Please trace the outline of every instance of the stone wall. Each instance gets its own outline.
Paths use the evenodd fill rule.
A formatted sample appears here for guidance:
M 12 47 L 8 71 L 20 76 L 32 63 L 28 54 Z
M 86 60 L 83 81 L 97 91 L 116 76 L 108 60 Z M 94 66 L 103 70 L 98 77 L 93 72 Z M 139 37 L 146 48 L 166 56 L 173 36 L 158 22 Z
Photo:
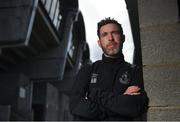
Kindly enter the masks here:
M 177 0 L 138 0 L 138 5 L 140 28 L 140 33 L 142 50 L 143 68 L 143 73 L 145 88 L 147 92 L 150 99 L 149 110 L 147 116 L 147 120 L 154 120 L 158 121 L 163 120 L 167 121 L 172 120 L 176 121 L 180 120 L 180 25 L 178 15 L 178 9 Z

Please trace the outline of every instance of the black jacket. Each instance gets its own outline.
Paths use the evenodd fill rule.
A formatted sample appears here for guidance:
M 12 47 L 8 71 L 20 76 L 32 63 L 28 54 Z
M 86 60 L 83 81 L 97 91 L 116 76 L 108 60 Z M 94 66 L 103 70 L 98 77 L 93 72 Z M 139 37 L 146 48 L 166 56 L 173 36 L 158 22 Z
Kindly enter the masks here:
M 137 67 L 128 63 L 124 61 L 122 53 L 119 57 L 114 59 L 103 56 L 102 60 L 96 62 L 91 65 L 87 65 L 81 68 L 77 76 L 74 84 L 72 90 L 70 98 L 70 107 L 71 111 L 74 116 L 78 117 L 79 120 L 132 120 L 139 116 L 147 110 L 148 104 L 148 98 L 145 91 L 144 92 L 143 83 L 139 75 L 139 71 Z M 128 87 L 133 85 L 139 86 L 141 89 L 141 95 L 122 95 Z

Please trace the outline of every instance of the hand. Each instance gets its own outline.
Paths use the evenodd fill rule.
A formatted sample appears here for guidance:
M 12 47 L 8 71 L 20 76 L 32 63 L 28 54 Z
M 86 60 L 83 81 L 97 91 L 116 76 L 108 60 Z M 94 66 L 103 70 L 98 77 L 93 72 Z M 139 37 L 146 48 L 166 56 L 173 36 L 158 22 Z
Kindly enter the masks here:
M 123 94 L 124 95 L 139 95 L 140 93 L 139 89 L 140 90 L 141 89 L 137 86 L 129 86 Z

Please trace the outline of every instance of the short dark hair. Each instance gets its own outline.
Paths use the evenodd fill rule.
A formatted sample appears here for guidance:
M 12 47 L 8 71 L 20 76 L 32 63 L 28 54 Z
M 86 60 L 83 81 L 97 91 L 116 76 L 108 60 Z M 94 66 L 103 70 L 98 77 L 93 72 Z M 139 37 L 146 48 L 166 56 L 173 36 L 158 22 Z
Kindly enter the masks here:
M 100 39 L 100 31 L 101 27 L 107 24 L 113 23 L 114 24 L 118 25 L 119 27 L 120 32 L 123 36 L 123 30 L 121 24 L 114 19 L 110 17 L 106 17 L 108 18 L 102 19 L 99 23 L 98 21 L 97 28 L 97 34 Z

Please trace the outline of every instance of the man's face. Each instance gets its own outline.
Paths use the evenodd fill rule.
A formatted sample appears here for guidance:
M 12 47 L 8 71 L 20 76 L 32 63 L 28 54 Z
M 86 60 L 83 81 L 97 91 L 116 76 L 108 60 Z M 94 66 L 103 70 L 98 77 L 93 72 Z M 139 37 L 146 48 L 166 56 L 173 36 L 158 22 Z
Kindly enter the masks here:
M 119 28 L 116 24 L 110 23 L 111 24 L 107 24 L 101 27 L 100 30 L 100 37 L 98 41 L 99 46 L 101 47 L 104 53 L 108 56 L 114 57 L 115 56 L 121 52 L 122 50 L 122 46 L 124 41 L 124 37 L 122 37 L 122 33 L 121 35 Z

